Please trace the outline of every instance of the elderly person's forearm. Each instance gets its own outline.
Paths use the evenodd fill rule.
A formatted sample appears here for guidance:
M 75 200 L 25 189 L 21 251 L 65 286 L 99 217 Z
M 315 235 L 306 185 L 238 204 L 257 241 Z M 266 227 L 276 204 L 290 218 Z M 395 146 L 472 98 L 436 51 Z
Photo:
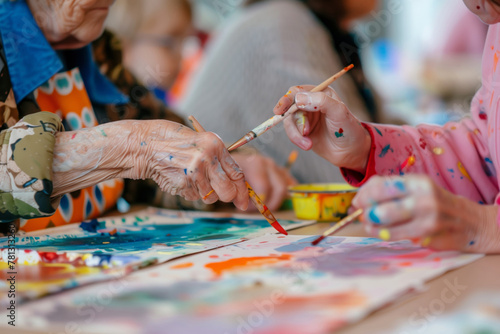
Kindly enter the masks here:
M 134 149 L 128 145 L 124 145 L 128 140 L 131 132 L 125 124 L 119 123 L 103 125 L 97 127 L 68 132 L 61 132 L 56 134 L 56 143 L 54 149 L 53 174 L 53 196 L 56 196 L 88 187 L 103 181 L 122 177 L 124 172 L 133 168 L 132 160 L 127 149 Z
M 244 176 L 225 148 L 220 138 L 209 132 L 199 134 L 184 126 L 174 122 L 158 120 L 150 121 L 135 121 L 131 120 L 110 123 L 92 128 L 69 132 L 61 132 L 56 135 L 56 144 L 54 149 L 53 174 L 54 196 L 84 188 L 114 178 L 144 179 L 151 178 L 159 185 L 160 189 L 174 195 L 180 195 L 189 200 L 195 200 L 202 198 L 208 205 L 219 199 L 226 202 L 233 201 L 237 207 L 246 210 L 248 202 L 248 196 L 244 182 Z

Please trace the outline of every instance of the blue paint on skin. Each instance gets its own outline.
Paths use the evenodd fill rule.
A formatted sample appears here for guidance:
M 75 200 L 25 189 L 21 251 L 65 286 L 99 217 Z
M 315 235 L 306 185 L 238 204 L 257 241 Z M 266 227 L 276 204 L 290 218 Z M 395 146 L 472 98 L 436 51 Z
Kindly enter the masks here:
M 382 132 L 377 128 L 375 126 L 374 128 L 380 136 L 383 136 Z
M 382 158 L 387 154 L 389 150 L 392 152 L 393 152 L 393 150 L 390 146 L 390 144 L 389 144 L 383 148 L 379 156 L 381 158 Z
M 184 172 L 186 176 L 187 174 L 187 169 L 184 169 Z
M 143 140 L 140 145 L 143 146 L 147 145 L 146 144 L 145 140 L 144 142 Z
M 485 157 L 485 161 L 488 163 L 494 164 L 493 163 L 491 159 L 487 157 L 486 159 Z
M 475 241 L 471 240 L 473 241 L 470 241 L 469 246 L 471 246 L 475 244 Z
M 369 213 L 369 218 L 373 223 L 377 224 L 381 224 L 381 222 L 380 218 L 376 215 L 375 210 L 377 208 L 372 208 Z
M 447 169 L 449 172 L 454 173 L 454 169 Z
M 398 180 L 394 182 L 394 185 L 399 191 L 404 192 L 406 191 L 404 183 L 400 180 Z

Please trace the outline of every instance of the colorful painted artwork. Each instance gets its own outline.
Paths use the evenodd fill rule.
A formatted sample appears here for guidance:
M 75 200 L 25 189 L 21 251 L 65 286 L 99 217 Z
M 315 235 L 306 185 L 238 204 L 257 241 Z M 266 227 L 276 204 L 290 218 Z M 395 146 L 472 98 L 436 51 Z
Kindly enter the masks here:
M 17 285 L 17 303 L 48 294 L 98 281 L 121 277 L 139 268 L 168 261 L 178 257 L 199 252 L 245 240 L 268 233 L 277 233 L 265 219 L 246 215 L 233 215 L 225 213 L 189 212 L 151 209 L 126 216 L 97 220 L 64 226 L 30 233 L 17 237 L 15 242 L 16 250 L 15 266 Z M 0 304 L 8 303 L 7 296 L 8 286 L 6 279 L 11 275 L 8 263 L 8 238 L 0 238 L 0 248 L 2 252 L 0 259 Z M 280 221 L 286 230 L 306 225 L 313 222 Z
M 328 333 L 361 319 L 369 313 L 397 299 L 409 290 L 419 287 L 426 281 L 447 271 L 478 259 L 481 255 L 462 254 L 454 252 L 437 252 L 415 246 L 410 241 L 386 242 L 371 238 L 328 237 L 319 246 L 311 246 L 314 236 L 298 236 L 266 235 L 261 237 L 194 255 L 133 273 L 124 279 L 113 282 L 113 287 L 107 282 L 82 288 L 28 303 L 19 309 L 20 327 L 55 331 L 69 324 L 75 329 L 84 332 L 107 333 L 111 331 L 123 333 L 218 333 L 266 333 L 309 334 Z

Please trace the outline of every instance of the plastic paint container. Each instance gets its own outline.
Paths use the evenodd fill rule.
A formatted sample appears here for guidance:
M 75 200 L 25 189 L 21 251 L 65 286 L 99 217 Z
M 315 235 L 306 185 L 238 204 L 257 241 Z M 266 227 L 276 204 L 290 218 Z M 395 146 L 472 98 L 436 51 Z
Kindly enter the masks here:
M 289 192 L 291 196 L 294 210 L 298 219 L 324 221 L 338 221 L 346 216 L 352 200 L 358 189 L 344 183 L 326 183 L 324 184 L 303 184 L 290 187 Z

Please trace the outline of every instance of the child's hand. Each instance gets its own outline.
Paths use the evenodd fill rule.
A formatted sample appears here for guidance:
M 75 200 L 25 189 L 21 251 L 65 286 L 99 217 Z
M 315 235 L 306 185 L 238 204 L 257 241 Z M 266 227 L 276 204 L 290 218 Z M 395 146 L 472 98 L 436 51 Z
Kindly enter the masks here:
M 299 111 L 284 120 L 286 132 L 291 141 L 299 147 L 305 150 L 313 149 L 313 151 L 335 165 L 364 173 L 371 145 L 371 138 L 367 131 L 340 100 L 333 90 L 329 87 L 322 92 L 313 93 L 309 92 L 314 86 L 296 86 L 291 88 L 287 94 L 280 99 L 274 110 L 274 114 L 281 115 L 291 107 L 294 101 Z
M 403 177 L 388 177 L 374 176 L 360 189 L 353 201 L 353 207 L 365 209 L 362 218 L 366 231 L 372 235 L 386 240 L 417 239 L 422 245 L 437 249 L 458 250 L 470 252 L 500 253 L 500 227 L 497 222 L 497 207 L 490 205 L 481 205 L 463 197 L 457 196 L 436 185 L 430 178 L 424 175 L 410 175 Z

